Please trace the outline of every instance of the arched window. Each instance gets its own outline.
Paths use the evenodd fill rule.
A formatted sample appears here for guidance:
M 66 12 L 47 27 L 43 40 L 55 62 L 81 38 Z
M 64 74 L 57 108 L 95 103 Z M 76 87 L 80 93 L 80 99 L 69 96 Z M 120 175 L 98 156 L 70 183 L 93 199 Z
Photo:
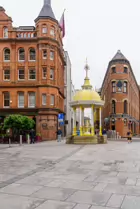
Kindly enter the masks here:
M 123 89 L 124 93 L 127 93 L 127 84 L 126 80 L 123 84 Z
M 42 34 L 46 34 L 47 32 L 47 26 L 46 25 L 42 25 Z
M 126 99 L 124 102 L 124 114 L 127 114 L 127 104 L 128 104 Z
M 112 114 L 116 114 L 116 104 L 115 100 L 112 100 Z
M 3 29 L 3 36 L 4 38 L 8 38 L 8 29 L 9 28 L 5 27 Z
M 50 31 L 50 35 L 54 37 L 55 35 L 55 29 L 52 25 Z
M 11 49 L 8 48 L 4 49 L 4 61 L 10 61 L 10 50 Z
M 114 80 L 112 83 L 112 91 L 113 93 L 116 92 L 116 82 Z
M 36 59 L 36 52 L 34 48 L 31 48 L 29 51 L 29 60 L 31 61 L 35 61 Z
M 25 52 L 24 48 L 20 48 L 18 53 L 18 57 L 19 61 L 24 61 L 25 59 Z

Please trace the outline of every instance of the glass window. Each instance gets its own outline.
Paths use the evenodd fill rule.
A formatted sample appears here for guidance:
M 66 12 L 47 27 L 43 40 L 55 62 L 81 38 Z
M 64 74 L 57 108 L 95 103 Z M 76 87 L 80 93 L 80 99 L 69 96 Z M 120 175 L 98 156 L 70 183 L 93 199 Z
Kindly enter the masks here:
M 47 59 L 47 50 L 45 50 L 47 49 L 43 50 L 43 59 Z
M 4 106 L 5 108 L 9 108 L 10 106 L 10 93 L 8 92 L 4 92 Z
M 10 61 L 10 49 L 6 48 L 4 51 L 4 61 Z
M 50 79 L 53 80 L 54 80 L 54 69 L 50 69 Z
M 9 81 L 10 79 L 10 69 L 5 69 L 4 72 L 4 79 L 3 77 L 4 81 Z
M 28 106 L 29 108 L 33 108 L 37 105 L 36 104 L 35 92 L 30 92 L 28 95 Z
M 126 67 L 124 67 L 124 73 L 128 74 L 126 73 L 128 73 L 128 68 Z
M 45 79 L 47 78 L 47 67 L 43 67 L 42 70 L 42 78 Z
M 113 93 L 116 92 L 116 82 L 114 82 L 116 81 L 112 82 L 112 91 Z
M 35 80 L 36 78 L 36 70 L 34 69 L 29 69 L 29 80 Z
M 123 86 L 124 84 L 124 93 L 127 93 L 127 82 L 124 82 Z
M 32 37 L 31 36 L 30 32 L 29 34 L 28 32 L 28 38 Z
M 35 61 L 36 59 L 36 52 L 34 48 L 31 48 L 29 51 L 29 60 L 31 61 Z
M 24 33 L 24 38 L 26 38 L 26 33 Z
M 3 32 L 3 36 L 4 38 L 8 38 L 8 28 L 6 27 L 4 27 Z
M 124 104 L 124 114 L 127 114 L 127 101 L 125 99 Z
M 24 80 L 25 78 L 25 73 L 24 69 L 19 69 L 18 72 L 18 79 L 20 80 Z
M 55 96 L 53 95 L 51 95 L 50 101 L 50 105 L 54 106 L 55 104 Z
M 116 73 L 116 67 L 112 67 L 112 73 Z
M 55 36 L 55 31 L 54 27 L 51 27 L 50 31 L 50 35 L 53 36 Z
M 116 103 L 113 99 L 112 104 L 112 114 L 115 114 L 116 112 Z
M 125 117 L 124 121 L 124 125 L 127 126 L 127 119 Z
M 24 92 L 19 92 L 18 95 L 18 107 L 20 108 L 24 108 Z
M 19 55 L 18 53 L 19 59 L 19 61 L 24 61 L 25 59 L 25 52 L 23 48 L 20 48 L 19 51 Z
M 42 105 L 46 105 L 47 103 L 47 95 L 46 94 L 42 94 Z
M 42 29 L 42 33 L 45 34 L 47 33 L 47 29 L 46 25 L 43 25 Z
M 50 51 L 50 60 L 54 60 L 54 51 Z

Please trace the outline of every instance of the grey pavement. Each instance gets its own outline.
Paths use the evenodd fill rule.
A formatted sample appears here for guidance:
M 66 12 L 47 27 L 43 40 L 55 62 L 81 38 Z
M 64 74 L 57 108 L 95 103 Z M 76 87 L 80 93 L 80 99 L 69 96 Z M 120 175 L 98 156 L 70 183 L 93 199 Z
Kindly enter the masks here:
M 17 146 L 8 147 L 0 145 L 0 208 L 5 209 L 112 209 L 116 208 L 121 209 L 140 209 L 140 142 L 135 142 L 129 144 L 125 141 L 110 141 L 105 145 L 66 145 L 64 141 L 60 143 L 54 142 L 48 142 L 32 145 Z

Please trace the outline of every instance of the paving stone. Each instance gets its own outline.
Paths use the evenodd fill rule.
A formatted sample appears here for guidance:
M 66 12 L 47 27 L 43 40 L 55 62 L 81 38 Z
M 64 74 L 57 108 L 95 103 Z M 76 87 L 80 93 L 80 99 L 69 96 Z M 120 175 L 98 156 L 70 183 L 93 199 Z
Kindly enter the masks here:
M 75 205 L 75 203 L 71 203 L 65 202 L 55 201 L 49 200 L 43 203 L 43 204 L 36 208 L 39 209 L 73 209 Z
M 3 209 L 34 209 L 38 206 L 43 203 L 43 201 L 39 199 L 35 198 L 26 197 L 22 196 L 11 195 L 7 194 L 0 194 L 0 208 Z
M 78 191 L 76 192 L 71 196 L 67 199 L 67 201 L 86 204 L 91 204 L 104 206 L 107 202 L 109 199 L 111 195 L 112 194 L 106 193 L 96 192 L 82 191 Z
M 139 209 L 140 207 L 140 197 L 130 196 L 126 196 L 123 203 L 121 208 L 124 209 Z
M 0 182 L 4 182 L 11 179 L 15 177 L 16 175 L 5 174 L 1 174 L 0 172 Z M 2 169 L 2 168 L 1 167 L 1 169 Z
M 16 183 L 23 184 L 38 185 L 46 185 L 52 181 L 54 180 L 46 177 L 46 178 L 41 177 L 43 178 L 33 175 L 31 176 L 30 176 L 16 182 Z
M 136 196 L 140 195 L 140 186 L 135 186 L 121 185 L 113 184 L 109 184 L 105 187 L 104 192 L 114 193 L 117 194 L 132 195 Z
M 97 183 L 89 182 L 83 182 L 85 181 L 78 182 L 72 181 L 68 181 L 64 183 L 59 187 L 65 188 L 69 188 L 77 190 L 92 190 L 93 188 L 96 184 Z
M 26 185 L 18 184 L 12 184 L 10 185 L 5 187 L 1 189 L 0 188 L 0 193 L 16 194 L 19 195 L 28 195 L 26 196 L 30 195 L 35 192 L 42 188 L 41 186 Z
M 95 191 L 97 191 L 102 192 L 107 185 L 107 183 L 99 183 L 92 189 Z
M 136 186 L 140 186 L 140 179 L 137 179 Z
M 118 208 L 122 206 L 121 205 L 123 201 L 125 196 L 123 195 L 121 195 L 113 194 L 109 200 L 109 203 L 108 201 L 107 206 L 112 207 Z
M 91 205 L 83 204 L 78 204 L 72 209 L 88 209 L 92 206 Z
M 58 200 L 64 201 L 66 199 L 76 191 L 72 189 L 55 188 L 53 188 L 49 187 L 45 187 L 43 188 L 31 195 L 33 197 L 45 199 L 49 199 Z
M 112 209 L 114 208 L 107 207 L 97 206 L 93 206 L 89 209 Z
M 97 182 L 112 183 L 121 184 L 125 184 L 125 183 L 127 179 L 128 178 L 120 177 L 113 177 L 105 175 L 103 175 L 99 177 L 94 181 Z
M 126 185 L 132 185 L 132 186 L 136 185 L 137 179 L 135 178 L 128 178 L 126 182 Z

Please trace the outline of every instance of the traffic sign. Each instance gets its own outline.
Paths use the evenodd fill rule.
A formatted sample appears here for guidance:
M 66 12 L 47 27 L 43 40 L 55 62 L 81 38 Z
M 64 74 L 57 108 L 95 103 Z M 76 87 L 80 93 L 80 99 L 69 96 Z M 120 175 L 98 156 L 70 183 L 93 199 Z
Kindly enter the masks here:
M 58 114 L 58 122 L 64 122 L 64 114 L 62 113 L 60 114 Z

